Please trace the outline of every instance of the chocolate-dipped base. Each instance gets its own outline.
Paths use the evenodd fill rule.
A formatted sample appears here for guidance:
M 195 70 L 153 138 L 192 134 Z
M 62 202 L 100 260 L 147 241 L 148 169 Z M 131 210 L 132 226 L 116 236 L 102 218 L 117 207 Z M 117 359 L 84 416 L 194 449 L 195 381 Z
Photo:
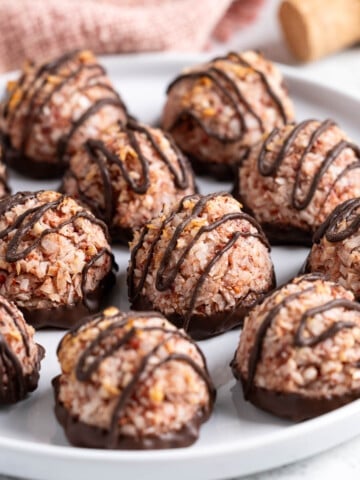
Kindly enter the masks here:
M 334 396 L 314 398 L 295 393 L 291 393 L 271 391 L 267 389 L 253 385 L 247 395 L 246 400 L 261 409 L 282 418 L 288 419 L 294 421 L 303 421 L 329 412 L 360 398 L 360 392 L 359 390 L 339 396 Z M 235 373 L 233 368 L 234 375 L 241 381 L 244 391 L 246 390 L 247 382 L 242 376 Z
M 51 327 L 64 329 L 75 328 L 82 324 L 85 317 L 100 310 L 104 302 L 107 295 L 116 283 L 116 275 L 112 269 L 99 283 L 96 289 L 91 292 L 87 292 L 86 297 L 86 301 L 82 301 L 71 305 L 62 305 L 52 308 L 28 308 L 17 305 L 22 312 L 27 322 L 36 329 L 40 329 L 46 327 Z
M 64 429 L 65 434 L 69 442 L 74 446 L 92 448 L 115 449 L 124 449 L 128 450 L 141 449 L 154 449 L 177 448 L 186 447 L 192 444 L 197 440 L 200 426 L 210 417 L 210 410 L 200 411 L 185 425 L 181 429 L 157 435 L 137 436 L 114 435 L 107 430 L 84 423 L 77 418 L 71 415 L 59 400 L 60 376 L 53 378 L 52 384 L 54 389 L 55 405 L 55 414 L 58 421 Z
M 232 181 L 234 177 L 234 172 L 236 167 L 233 165 L 223 163 L 213 162 L 202 160 L 196 157 L 185 151 L 184 152 L 189 159 L 195 173 L 201 176 L 210 176 L 220 181 Z
M 134 230 L 130 228 L 125 228 L 118 226 L 114 226 L 108 225 L 109 230 L 109 234 L 111 239 L 111 243 L 121 244 L 126 246 L 127 248 L 130 241 L 131 242 L 133 238 L 134 234 Z
M 64 172 L 66 167 L 65 163 L 56 161 L 52 162 L 46 162 L 38 161 L 21 153 L 11 145 L 10 139 L 5 134 L 2 139 L 3 153 L 3 160 L 6 165 L 24 175 L 34 179 L 48 179 L 59 178 Z
M 165 315 L 169 321 L 179 328 L 184 328 L 185 323 L 189 324 L 186 331 L 194 340 L 201 340 L 213 337 L 238 327 L 242 327 L 244 318 L 247 314 L 256 304 L 260 303 L 267 293 L 257 295 L 257 299 L 244 306 L 242 303 L 232 310 L 217 312 L 211 315 L 206 315 L 192 314 L 189 319 L 178 313 L 173 313 Z M 131 309 L 138 311 L 157 311 L 151 301 L 142 295 L 138 295 L 135 300 L 131 302 Z M 275 278 L 274 278 L 271 289 L 275 288 Z
M 16 403 L 24 399 L 27 395 L 29 393 L 33 391 L 37 388 L 40 375 L 41 361 L 45 355 L 45 350 L 40 344 L 36 344 L 38 352 L 33 371 L 29 374 L 21 376 L 20 379 L 14 370 L 14 376 L 10 376 L 8 380 L 9 383 L 19 386 L 16 388 L 7 388 L 3 385 L 1 392 L 0 399 L 0 405 L 2 406 Z
M 269 223 L 265 222 L 263 223 L 259 222 L 265 234 L 271 245 L 284 245 L 286 246 L 290 245 L 312 247 L 312 242 L 313 232 L 311 231 L 279 223 Z M 256 217 L 252 210 L 244 200 L 239 190 L 239 174 L 237 169 L 235 185 L 231 193 L 242 205 L 244 211 L 255 218 Z
M 292 245 L 297 246 L 312 247 L 312 242 L 313 232 L 311 231 L 302 229 L 287 225 L 279 224 L 260 223 L 261 226 L 271 245 Z
M 236 160 L 236 162 L 229 164 L 217 162 L 213 162 L 199 158 L 188 152 L 184 151 L 184 152 L 189 159 L 195 173 L 202 176 L 209 176 L 213 177 L 217 180 L 222 181 L 233 181 L 235 176 L 237 177 L 240 164 L 246 159 L 250 152 L 250 148 L 244 146 L 244 150 L 242 156 Z

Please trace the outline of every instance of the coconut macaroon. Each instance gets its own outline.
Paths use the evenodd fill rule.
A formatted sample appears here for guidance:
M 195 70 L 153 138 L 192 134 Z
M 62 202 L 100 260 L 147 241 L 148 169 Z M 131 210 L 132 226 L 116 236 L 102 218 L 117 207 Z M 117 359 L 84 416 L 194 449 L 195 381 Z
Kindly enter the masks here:
M 123 313 L 113 306 L 88 319 L 87 323 L 66 335 L 59 345 L 58 356 L 62 372 L 54 381 L 56 407 L 55 411 L 69 441 L 76 446 L 115 449 L 152 449 L 182 447 L 190 445 L 197 439 L 200 426 L 210 416 L 215 398 L 215 391 L 208 373 L 204 356 L 194 342 L 182 331 L 177 329 L 163 317 L 155 312 Z
M 36 65 L 30 62 L 25 65 L 19 80 L 8 84 L 8 93 L 3 105 L 0 117 L 0 129 L 3 133 L 4 153 L 5 162 L 26 175 L 35 178 L 51 178 L 63 172 L 69 156 L 87 139 L 97 137 L 101 131 L 116 121 L 126 121 L 126 110 L 122 101 L 113 88 L 104 70 L 91 52 L 84 50 L 71 52 L 42 65 Z
M 164 205 L 171 205 L 178 202 L 185 195 L 195 193 L 195 183 L 191 166 L 175 144 L 169 135 L 158 129 L 154 129 L 131 121 L 127 126 L 113 125 L 97 140 L 88 140 L 84 146 L 70 161 L 69 169 L 63 178 L 62 191 L 74 196 L 90 207 L 95 215 L 105 221 L 109 228 L 112 240 L 126 243 L 131 240 L 135 229 L 141 227 L 153 217 L 159 214 Z
M 18 309 L 15 304 L 9 301 L 4 297 L 0 295 L 0 405 L 12 404 L 22 400 L 29 393 L 37 388 L 39 377 L 40 363 L 44 356 L 45 351 L 42 346 L 35 343 L 34 338 L 34 329 L 26 323 L 22 314 Z
M 315 233 L 313 239 L 313 245 L 305 265 L 305 271 L 310 272 L 315 271 L 323 273 L 330 279 L 338 282 L 345 287 L 353 291 L 358 300 L 360 297 L 360 253 L 358 248 L 360 243 L 360 198 L 355 198 L 347 201 L 337 207 L 328 217 Z
M 283 82 L 283 77 L 274 64 L 264 58 L 262 54 L 254 51 L 247 51 L 243 53 L 230 53 L 223 57 L 216 58 L 205 64 L 186 69 L 169 86 L 167 92 L 168 96 L 163 115 L 163 127 L 171 132 L 181 149 L 189 155 L 197 172 L 215 175 L 218 178 L 232 178 L 233 168 L 263 136 L 266 132 L 270 132 L 274 127 L 281 126 L 294 118 L 293 106 Z
M 319 121 L 315 120 L 306 120 L 296 125 L 289 125 L 273 130 L 262 145 L 255 148 L 239 168 L 234 195 L 242 201 L 247 210 L 251 211 L 263 228 L 272 244 L 298 244 L 311 245 L 312 234 L 338 204 L 360 195 L 360 150 L 332 120 Z
M 85 315 L 99 310 L 99 305 L 103 295 L 114 283 L 114 262 L 107 238 L 107 227 L 73 199 L 52 191 L 39 192 L 21 192 L 6 198 L 0 202 L 0 293 L 17 305 L 23 313 L 27 321 L 36 327 L 51 326 L 66 328 L 80 323 Z
M 255 405 L 278 416 L 296 420 L 304 420 L 332 410 L 360 397 L 360 305 L 354 301 L 353 293 L 338 284 L 324 279 L 321 274 L 310 274 L 295 279 L 271 294 L 246 317 L 238 348 L 232 363 L 234 375 L 242 382 L 245 398 Z
M 2 143 L 2 136 L 0 131 L 0 199 L 10 194 L 11 190 L 8 184 L 8 179 L 7 170 L 5 165 L 3 161 L 3 155 L 4 155 L 3 151 L 4 149 Z
M 241 206 L 229 193 L 218 193 L 205 196 L 197 195 L 185 197 L 173 210 L 167 210 L 147 224 L 142 231 L 136 232 L 134 239 L 130 245 L 131 255 L 128 271 L 129 300 L 132 307 L 137 310 L 154 310 L 159 311 L 175 324 L 189 333 L 193 338 L 200 339 L 213 336 L 240 325 L 246 312 L 270 290 L 275 286 L 274 272 L 267 241 L 256 221 L 241 210 Z

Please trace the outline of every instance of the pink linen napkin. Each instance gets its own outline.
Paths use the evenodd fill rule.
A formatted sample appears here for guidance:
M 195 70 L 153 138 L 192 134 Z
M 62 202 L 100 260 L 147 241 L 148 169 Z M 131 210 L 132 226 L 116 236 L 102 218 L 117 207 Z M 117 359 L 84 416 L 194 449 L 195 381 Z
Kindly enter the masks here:
M 239 26 L 252 20 L 264 0 L 175 0 L 0 0 L 0 72 L 20 67 L 26 57 L 41 62 L 73 48 L 87 48 L 99 53 L 175 50 L 181 51 L 198 50 L 204 48 L 213 33 L 218 40 L 225 40 Z

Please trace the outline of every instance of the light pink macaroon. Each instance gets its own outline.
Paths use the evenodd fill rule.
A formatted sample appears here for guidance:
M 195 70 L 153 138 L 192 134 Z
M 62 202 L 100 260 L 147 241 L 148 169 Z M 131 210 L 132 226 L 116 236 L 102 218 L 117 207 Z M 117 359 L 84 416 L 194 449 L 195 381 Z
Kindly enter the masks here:
M 22 314 L 13 302 L 7 300 L 4 296 L 0 295 L 0 405 L 5 405 L 15 403 L 25 398 L 28 393 L 36 389 L 38 384 L 40 367 L 40 363 L 44 356 L 45 351 L 43 347 L 35 342 L 34 335 L 35 331 L 31 326 L 27 324 Z
M 67 334 L 60 343 L 57 351 L 62 373 L 52 381 L 55 389 L 56 415 L 71 443 L 77 446 L 113 449 L 151 449 L 184 447 L 190 445 L 197 439 L 200 427 L 210 416 L 215 398 L 215 391 L 207 370 L 205 359 L 199 348 L 183 331 L 177 329 L 161 315 L 154 312 L 120 312 L 116 307 L 109 307 L 97 315 L 89 318 L 86 323 L 78 329 Z
M 191 166 L 169 135 L 161 130 L 129 121 L 126 127 L 116 124 L 105 131 L 95 140 L 89 140 L 70 160 L 69 167 L 63 179 L 62 190 L 78 199 L 92 210 L 94 214 L 108 225 L 112 240 L 127 244 L 132 239 L 134 230 L 142 227 L 155 216 L 160 213 L 164 205 L 170 206 L 180 201 L 183 196 L 196 192 L 195 181 Z
M 304 420 L 327 412 L 360 398 L 360 305 L 354 301 L 353 293 L 336 283 L 327 280 L 320 274 L 310 274 L 294 279 L 268 296 L 262 303 L 254 308 L 245 319 L 240 341 L 232 365 L 234 374 L 242 383 L 245 398 L 258 407 L 279 416 L 295 420 Z
M 185 69 L 169 86 L 167 91 L 168 95 L 163 114 L 163 127 L 171 132 L 181 149 L 189 155 L 195 169 L 199 173 L 212 174 L 219 178 L 232 178 L 233 168 L 248 152 L 251 147 L 262 139 L 264 134 L 294 119 L 293 104 L 288 96 L 282 75 L 273 63 L 264 58 L 262 54 L 254 51 L 247 51 L 242 53 L 230 53 L 223 57 L 216 58 L 204 64 Z
M 360 198 L 350 199 L 337 207 L 328 217 L 315 233 L 313 238 L 314 242 L 312 248 L 305 265 L 305 271 L 310 272 L 320 272 L 326 275 L 330 279 L 338 282 L 346 288 L 351 289 L 358 300 L 360 297 L 360 253 L 359 249 L 360 239 Z
M 321 225 L 336 206 L 349 199 L 360 196 L 360 150 L 332 120 L 306 120 L 299 123 L 274 129 L 262 144 L 255 148 L 238 169 L 238 178 L 235 184 L 235 195 L 261 224 L 271 243 L 311 245 L 313 233 Z
M 64 170 L 69 157 L 86 139 L 97 137 L 101 131 L 116 121 L 126 122 L 126 109 L 118 94 L 114 89 L 104 69 L 90 51 L 84 50 L 65 53 L 65 54 L 42 65 L 36 65 L 29 61 L 25 66 L 19 79 L 14 82 L 9 82 L 7 95 L 0 111 L 0 130 L 2 134 L 5 162 L 26 175 L 35 178 L 48 178 L 59 176 Z
M 54 191 L 41 191 L 37 192 L 21 192 L 7 197 L 0 202 L 0 294 L 13 301 L 23 313 L 27 321 L 37 328 L 48 326 L 67 328 L 80 324 L 84 316 L 91 312 L 98 311 L 104 295 L 113 285 L 115 262 L 108 242 L 106 225 L 95 217 L 92 213 L 73 199 Z
M 129 300 L 132 308 L 138 310 L 155 310 L 160 312 L 176 325 L 186 330 L 193 338 L 200 339 L 210 337 L 224 332 L 242 324 L 243 317 L 251 307 L 263 298 L 275 285 L 275 277 L 267 240 L 257 222 L 249 215 L 243 212 L 239 203 L 229 193 L 216 193 L 208 195 L 195 195 L 184 197 L 182 201 L 172 208 L 167 209 L 149 222 L 142 230 L 137 232 L 131 245 L 131 256 L 128 271 Z

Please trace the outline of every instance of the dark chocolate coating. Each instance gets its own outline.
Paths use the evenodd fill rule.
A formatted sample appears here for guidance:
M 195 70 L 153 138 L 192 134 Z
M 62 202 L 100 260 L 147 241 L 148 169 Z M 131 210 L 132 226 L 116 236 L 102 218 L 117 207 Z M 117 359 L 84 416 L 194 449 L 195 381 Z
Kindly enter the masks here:
M 209 316 L 198 315 L 193 313 L 201 289 L 214 265 L 226 251 L 232 248 L 239 237 L 255 237 L 269 249 L 269 245 L 258 223 L 251 217 L 240 210 L 223 216 L 209 225 L 201 227 L 192 240 L 187 246 L 176 265 L 167 272 L 170 263 L 172 251 L 176 248 L 177 241 L 182 232 L 186 227 L 202 210 L 208 201 L 219 196 L 229 196 L 230 194 L 222 192 L 204 196 L 200 196 L 192 210 L 185 219 L 179 224 L 169 242 L 157 268 L 156 279 L 156 287 L 159 292 L 171 289 L 180 270 L 182 263 L 190 260 L 187 256 L 189 252 L 203 233 L 213 230 L 222 224 L 237 219 L 244 219 L 257 229 L 257 233 L 245 233 L 235 230 L 231 239 L 226 242 L 206 265 L 195 286 L 190 299 L 188 309 L 185 315 L 174 313 L 167 316 L 170 320 L 196 338 L 205 338 L 219 334 L 227 328 L 232 328 L 241 324 L 242 320 L 248 309 L 256 303 L 257 297 L 262 298 L 266 292 L 275 287 L 275 275 L 273 269 L 269 281 L 268 290 L 264 292 L 250 292 L 244 297 L 238 300 L 236 307 L 230 311 L 222 312 Z M 183 198 L 178 207 L 164 221 L 151 245 L 148 258 L 145 264 L 141 266 L 142 270 L 142 276 L 136 286 L 134 282 L 134 273 L 136 265 L 136 254 L 141 248 L 149 227 L 144 227 L 139 240 L 132 250 L 130 264 L 128 270 L 128 285 L 129 299 L 132 309 L 154 309 L 151 300 L 143 295 L 142 290 L 149 270 L 156 245 L 168 223 L 178 214 L 182 211 L 184 202 L 193 196 L 188 196 Z M 251 294 L 256 298 L 247 305 L 247 299 Z M 220 322 L 217 326 L 213 325 L 216 321 Z
M 65 171 L 65 165 L 54 163 L 36 161 L 22 153 L 12 147 L 10 139 L 7 135 L 3 135 L 2 141 L 3 149 L 3 159 L 5 164 L 11 168 L 28 177 L 39 180 L 57 178 Z
M 351 170 L 360 168 L 360 148 L 356 145 L 348 141 L 342 140 L 327 152 L 321 164 L 313 177 L 307 192 L 303 199 L 298 195 L 301 178 L 302 167 L 308 154 L 324 132 L 335 125 L 334 121 L 328 119 L 322 122 L 309 137 L 309 142 L 301 154 L 294 184 L 291 194 L 290 206 L 295 210 L 299 211 L 307 208 L 312 200 L 323 176 L 338 157 L 345 149 L 351 149 L 357 157 L 355 161 L 343 169 L 337 176 L 333 185 Z M 264 143 L 259 153 L 257 165 L 258 171 L 262 176 L 276 176 L 278 170 L 282 164 L 301 131 L 316 120 L 306 120 L 298 124 L 290 131 L 273 163 L 266 163 L 267 147 L 270 142 L 278 135 L 279 129 L 275 128 L 267 138 Z M 275 223 L 260 223 L 269 239 L 270 243 L 274 245 L 297 245 L 312 246 L 312 237 L 317 227 L 316 225 L 304 229 L 274 222 Z M 244 198 L 240 189 L 241 164 L 236 174 L 235 186 L 233 192 L 234 196 L 244 205 L 244 209 L 252 213 Z M 325 200 L 331 192 L 330 188 Z
M 205 357 L 195 343 L 179 330 L 171 330 L 162 326 L 151 326 L 124 328 L 132 318 L 149 318 L 160 315 L 153 312 L 131 312 L 127 314 L 117 311 L 113 316 L 106 317 L 109 322 L 105 329 L 100 330 L 96 337 L 88 344 L 79 357 L 75 369 L 75 375 L 78 382 L 90 382 L 92 376 L 98 369 L 102 362 L 122 348 L 126 348 L 136 336 L 138 331 L 149 334 L 153 331 L 161 331 L 167 336 L 147 353 L 143 355 L 138 366 L 132 373 L 132 377 L 125 386 L 117 399 L 108 430 L 88 425 L 69 414 L 58 399 L 59 395 L 59 376 L 53 380 L 56 404 L 55 411 L 58 419 L 65 429 L 68 440 L 78 446 L 118 449 L 123 448 L 131 449 L 138 448 L 171 448 L 189 445 L 197 439 L 199 426 L 209 418 L 214 404 L 216 393 L 207 369 Z M 171 361 L 179 361 L 189 365 L 206 385 L 209 397 L 209 402 L 206 407 L 199 409 L 193 419 L 179 431 L 170 431 L 164 435 L 155 435 L 140 437 L 128 436 L 119 433 L 118 422 L 132 396 L 142 381 L 141 377 L 159 349 L 165 345 L 172 337 L 179 337 L 185 339 L 195 347 L 203 362 L 203 367 L 197 364 L 189 355 L 182 353 L 170 352 L 148 371 L 149 377 L 158 368 Z M 105 318 L 101 313 L 87 319 L 95 326 Z M 72 330 L 68 335 L 75 337 L 81 326 Z M 117 329 L 124 329 L 120 338 L 113 333 Z M 62 345 L 62 340 L 58 348 L 58 352 Z
M 248 303 L 240 301 L 238 305 L 231 310 L 218 312 L 208 315 L 192 314 L 188 320 L 185 316 L 178 313 L 167 314 L 166 318 L 179 328 L 183 328 L 186 320 L 189 325 L 187 332 L 194 340 L 201 340 L 213 337 L 235 328 L 243 326 L 243 321 L 245 317 L 252 308 L 263 300 L 267 293 L 256 292 L 257 298 Z M 153 305 L 150 300 L 140 294 L 132 304 L 133 310 L 155 310 Z M 271 288 L 275 288 L 275 276 Z
M 104 306 L 107 295 L 114 286 L 116 282 L 115 267 L 113 266 L 112 270 L 100 281 L 96 289 L 92 292 L 87 292 L 86 304 L 84 300 L 75 304 L 54 306 L 53 308 L 39 308 L 39 309 L 17 306 L 22 312 L 27 322 L 37 329 L 47 327 L 51 327 L 65 329 L 73 328 L 81 325 L 85 322 L 88 315 L 98 311 Z
M 261 387 L 254 386 L 248 396 L 247 400 L 257 407 L 263 410 L 282 418 L 288 419 L 294 421 L 303 421 L 329 412 L 360 398 L 360 390 L 349 392 L 343 395 L 334 395 L 326 397 L 312 397 L 290 392 L 281 392 L 271 391 Z M 239 377 L 244 389 L 246 388 L 247 380 L 241 377 Z
M 133 230 L 129 228 L 123 228 L 116 226 L 117 227 L 114 226 L 109 228 L 109 232 L 111 239 L 112 243 L 120 243 L 120 244 L 128 246 L 129 242 L 131 242 L 133 238 L 134 234 Z
M 311 247 L 312 243 L 312 231 L 298 228 L 288 225 L 278 224 L 260 223 L 261 226 L 271 245 L 295 245 L 293 246 L 299 245 L 309 247 Z
M 194 443 L 198 438 L 200 426 L 209 418 L 210 411 L 198 411 L 197 414 L 180 429 L 157 435 L 150 435 L 138 437 L 121 435 L 117 435 L 113 443 L 109 446 L 105 440 L 108 435 L 108 431 L 85 423 L 76 418 L 70 414 L 59 400 L 58 396 L 60 376 L 53 378 L 52 384 L 54 388 L 55 404 L 55 414 L 58 421 L 64 429 L 65 434 L 69 442 L 73 445 L 78 447 L 135 450 L 163 449 L 187 447 Z
M 204 176 L 209 175 L 220 181 L 233 181 L 234 177 L 238 169 L 238 164 L 228 164 L 224 163 L 212 162 L 195 157 L 194 155 L 184 151 L 188 158 L 190 159 L 194 172 L 199 175 Z M 246 157 L 249 150 L 245 148 L 243 156 Z M 241 160 L 238 161 L 241 162 Z

